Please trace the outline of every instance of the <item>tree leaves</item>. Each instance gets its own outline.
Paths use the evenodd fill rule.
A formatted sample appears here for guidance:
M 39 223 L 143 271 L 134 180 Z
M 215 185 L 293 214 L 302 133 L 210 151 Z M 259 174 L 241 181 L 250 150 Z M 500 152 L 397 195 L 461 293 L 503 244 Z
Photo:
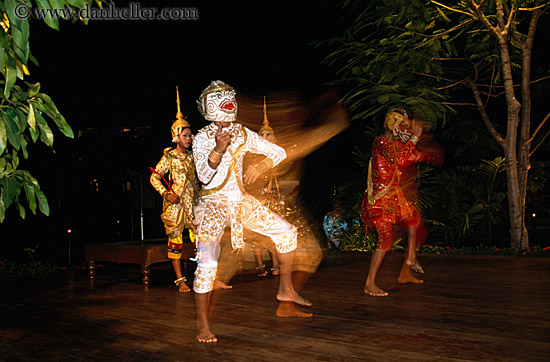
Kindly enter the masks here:
M 27 204 L 33 215 L 36 214 L 37 208 L 45 215 L 49 215 L 49 208 L 47 200 L 37 180 L 27 170 L 18 170 L 11 168 L 12 172 L 9 172 L 9 176 L 0 178 L 0 222 L 4 222 L 5 212 L 14 202 L 22 218 L 25 218 L 26 214 L 21 197 L 21 188 L 25 191 L 24 193 Z
M 68 12 L 89 6 L 89 2 L 84 0 L 0 0 L 0 13 L 3 23 L 0 33 L 0 70 L 3 76 L 2 86 L 3 90 L 0 94 L 0 172 L 0 222 L 3 222 L 8 208 L 14 204 L 22 218 L 26 217 L 25 203 L 34 215 L 38 210 L 46 215 L 50 214 L 47 200 L 37 181 L 28 171 L 19 169 L 19 154 L 25 158 L 29 157 L 29 144 L 40 141 L 53 149 L 55 127 L 66 137 L 73 138 L 74 132 L 49 96 L 40 92 L 40 83 L 26 83 L 23 78 L 29 74 L 28 62 L 32 62 L 38 67 L 38 61 L 31 55 L 29 43 L 30 30 L 28 17 L 21 17 L 16 14 L 16 7 L 24 5 L 31 9 L 42 12 L 45 16 L 42 20 L 50 27 L 59 30 L 59 19 L 53 16 L 54 12 L 62 18 L 67 19 Z M 101 7 L 103 0 L 94 1 Z
M 50 27 L 54 29 L 59 30 L 59 22 L 57 18 L 53 17 L 49 11 L 45 11 L 42 13 L 46 14 L 46 15 L 43 20 Z M 45 10 L 52 9 L 50 5 L 47 0 L 36 0 L 38 7 Z
M 423 214 L 428 214 L 431 218 L 440 222 L 444 227 L 435 226 L 433 230 L 435 237 L 452 246 L 465 246 L 472 243 L 488 242 L 498 244 L 503 242 L 507 229 L 504 225 L 507 219 L 507 198 L 505 170 L 505 159 L 498 157 L 492 160 L 483 160 L 479 165 L 459 167 L 421 179 L 423 186 L 420 190 L 420 199 L 429 199 L 431 204 L 429 210 L 423 210 Z
M 40 131 L 40 138 L 42 142 L 51 147 L 53 144 L 53 134 L 46 121 L 42 116 L 40 113 L 36 113 L 35 118 L 39 127 Z
M 432 60 L 447 55 L 449 48 L 429 35 L 431 12 L 421 1 L 393 0 L 391 6 L 363 0 L 346 1 L 351 11 L 349 17 L 352 22 L 344 35 L 317 44 L 326 44 L 338 47 L 324 59 L 324 64 L 338 67 L 339 80 L 334 83 L 352 88 L 343 98 L 352 113 L 354 120 L 381 121 L 386 110 L 399 106 L 404 106 L 404 100 L 408 100 L 410 104 L 415 104 L 414 109 L 407 109 L 413 113 L 423 113 L 423 118 L 434 125 L 448 113 L 453 111 L 448 107 L 440 104 L 448 95 L 442 90 L 438 90 L 438 79 L 432 75 L 441 75 L 441 66 Z M 367 6 L 370 11 L 362 11 Z M 429 77 L 421 75 L 429 72 Z
M 35 103 L 36 107 L 46 113 L 49 117 L 53 119 L 60 131 L 66 136 L 73 139 L 74 135 L 72 129 L 68 124 L 65 119 L 61 114 L 49 96 L 43 93 L 38 93 L 37 98 L 41 99 L 44 103 L 39 102 Z

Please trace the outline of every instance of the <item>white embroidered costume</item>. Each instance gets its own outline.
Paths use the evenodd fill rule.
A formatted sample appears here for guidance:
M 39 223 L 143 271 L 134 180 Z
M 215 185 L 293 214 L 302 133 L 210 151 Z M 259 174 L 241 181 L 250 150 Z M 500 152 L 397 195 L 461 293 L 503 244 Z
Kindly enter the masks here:
M 194 291 L 198 293 L 206 293 L 212 290 L 216 277 L 221 238 L 226 226 L 231 226 L 231 240 L 233 248 L 240 248 L 244 247 L 243 236 L 243 227 L 272 238 L 278 253 L 285 253 L 295 250 L 297 243 L 297 235 L 296 228 L 281 217 L 270 210 L 253 197 L 245 192 L 243 185 L 243 159 L 246 152 L 264 154 L 275 166 L 287 157 L 284 149 L 262 138 L 256 133 L 237 123 L 223 128 L 223 132 L 228 132 L 231 136 L 231 142 L 216 169 L 212 169 L 209 164 L 209 156 L 216 145 L 216 134 L 218 126 L 212 123 L 199 131 L 193 140 L 193 151 L 198 177 L 203 184 L 203 188 L 199 195 L 199 203 L 195 210 L 195 222 L 197 226 L 197 251 L 198 263 L 194 283 Z

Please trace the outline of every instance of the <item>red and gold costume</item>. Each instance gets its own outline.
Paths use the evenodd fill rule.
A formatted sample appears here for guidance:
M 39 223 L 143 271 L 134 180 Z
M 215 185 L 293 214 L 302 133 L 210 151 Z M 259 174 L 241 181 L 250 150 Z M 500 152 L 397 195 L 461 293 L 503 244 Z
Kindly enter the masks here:
M 421 215 L 416 206 L 416 197 L 417 189 L 415 177 L 416 171 L 414 163 L 423 162 L 438 163 L 442 161 L 441 155 L 420 152 L 410 137 L 400 137 L 394 133 L 394 137 L 383 135 L 376 138 L 373 145 L 368 174 L 368 183 L 361 209 L 361 217 L 367 226 L 376 228 L 378 235 L 378 249 L 387 251 L 391 250 L 394 238 L 393 231 L 393 225 L 408 226 L 415 226 L 419 227 L 416 243 L 420 244 L 424 241 L 426 233 L 421 220 Z
M 193 208 L 196 204 L 199 189 L 192 152 L 190 151 L 183 154 L 174 149 L 168 148 L 163 151 L 163 156 L 155 168 L 156 173 L 152 173 L 150 181 L 154 188 L 163 196 L 168 190 L 163 184 L 160 177 L 169 174 L 170 176 L 172 192 L 180 198 L 180 203 L 174 204 L 166 200 L 163 201 L 163 211 L 161 218 L 164 224 L 168 238 L 168 257 L 171 259 L 180 259 L 183 241 L 182 234 L 184 228 L 194 230 L 194 220 Z

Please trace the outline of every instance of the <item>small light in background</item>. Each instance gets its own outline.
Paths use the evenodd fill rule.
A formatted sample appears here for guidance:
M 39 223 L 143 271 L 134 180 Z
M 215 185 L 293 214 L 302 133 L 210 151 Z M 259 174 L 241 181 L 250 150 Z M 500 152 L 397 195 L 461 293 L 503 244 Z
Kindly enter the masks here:
M 532 213 L 532 217 L 535 218 L 536 217 L 536 213 Z
M 93 191 L 98 192 L 99 190 L 99 183 L 97 179 L 92 179 L 94 180 L 90 181 L 90 185 Z
M 70 230 L 69 228 L 67 231 L 68 234 L 71 234 L 72 232 L 71 228 Z

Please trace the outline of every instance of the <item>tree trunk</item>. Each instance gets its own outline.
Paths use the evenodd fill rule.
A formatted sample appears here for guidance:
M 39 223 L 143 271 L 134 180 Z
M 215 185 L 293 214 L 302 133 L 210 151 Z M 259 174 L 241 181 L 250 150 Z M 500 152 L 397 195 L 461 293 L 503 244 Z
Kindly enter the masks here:
M 532 14 L 526 39 L 521 45 L 522 55 L 522 109 L 520 130 L 521 128 L 518 151 L 518 162 L 520 194 L 523 204 L 525 204 L 528 177 L 528 173 L 531 167 L 530 159 L 531 139 L 530 120 L 531 122 L 531 94 L 530 90 L 531 78 L 531 57 L 534 38 L 539 18 L 543 13 L 543 9 L 538 9 Z M 525 223 L 525 211 L 524 209 L 522 239 L 526 241 L 520 247 L 529 247 L 528 238 L 528 232 Z
M 524 217 L 525 211 L 525 199 L 520 190 L 520 181 L 518 175 L 518 171 L 517 158 L 515 152 L 515 148 L 505 150 L 508 199 L 510 227 L 511 247 L 517 250 L 528 247 L 529 245 L 528 235 Z M 516 134 L 515 131 L 510 133 Z
M 524 184 L 526 180 L 528 168 L 525 163 L 529 164 L 529 158 L 518 158 L 517 153 L 518 127 L 520 123 L 519 112 L 522 106 L 515 97 L 510 58 L 508 48 L 508 43 L 501 40 L 499 45 L 501 64 L 502 68 L 508 115 L 507 120 L 507 133 L 503 147 L 507 163 L 506 169 L 509 211 L 510 227 L 511 247 L 517 250 L 528 247 L 529 243 L 527 229 L 525 225 L 525 196 L 526 196 Z M 524 146 L 520 143 L 520 149 Z
M 509 41 L 511 20 L 505 21 L 505 14 L 501 1 L 497 1 L 497 11 L 498 27 L 494 27 L 490 29 L 492 34 L 496 39 L 499 51 L 503 77 L 503 82 L 507 107 L 507 132 L 505 140 L 502 144 L 507 163 L 506 169 L 510 226 L 511 247 L 517 250 L 527 247 L 529 243 L 527 229 L 525 225 L 525 193 L 523 184 L 527 179 L 519 179 L 527 177 L 527 169 L 525 167 L 525 159 L 517 157 L 518 147 L 518 128 L 520 124 L 520 120 L 519 113 L 521 109 L 521 105 L 515 97 L 513 76 L 508 41 Z M 519 148 L 522 148 L 521 141 Z

